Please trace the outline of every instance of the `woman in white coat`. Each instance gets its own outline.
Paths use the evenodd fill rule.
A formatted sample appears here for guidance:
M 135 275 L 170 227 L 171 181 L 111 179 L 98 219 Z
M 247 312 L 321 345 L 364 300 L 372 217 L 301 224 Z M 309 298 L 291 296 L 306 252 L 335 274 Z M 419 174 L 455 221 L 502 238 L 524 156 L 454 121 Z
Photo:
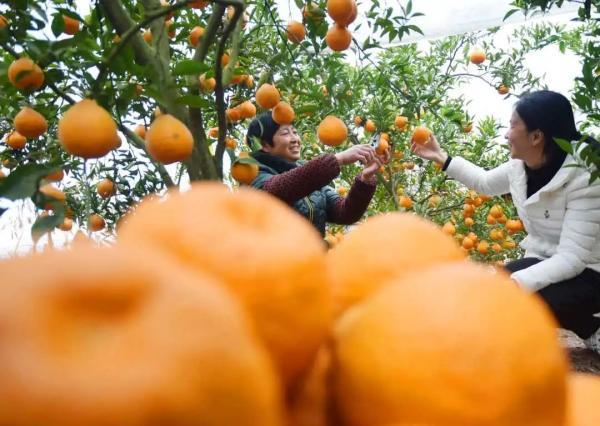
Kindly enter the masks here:
M 576 162 L 574 157 L 564 151 L 554 142 L 555 137 L 578 142 L 583 136 L 577 131 L 570 102 L 561 94 L 545 90 L 527 94 L 516 103 L 506 135 L 512 159 L 489 172 L 460 157 L 450 157 L 440 146 L 433 135 L 425 145 L 412 144 L 412 150 L 423 158 L 438 162 L 449 176 L 478 191 L 490 195 L 511 194 L 515 206 L 528 234 L 520 245 L 526 250 L 525 257 L 505 265 L 513 280 L 526 290 L 537 293 L 548 305 L 562 327 L 573 331 L 583 339 L 588 347 L 600 353 L 600 319 L 596 314 L 600 313 L 600 181 L 589 184 L 590 171 L 581 167 L 563 167 Z M 585 137 L 586 142 L 598 148 L 598 141 Z

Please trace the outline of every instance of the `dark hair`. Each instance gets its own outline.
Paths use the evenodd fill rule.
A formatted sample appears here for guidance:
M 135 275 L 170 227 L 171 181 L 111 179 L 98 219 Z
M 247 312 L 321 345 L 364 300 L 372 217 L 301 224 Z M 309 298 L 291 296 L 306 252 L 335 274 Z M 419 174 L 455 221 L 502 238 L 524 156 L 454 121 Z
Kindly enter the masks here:
M 543 132 L 545 141 L 543 151 L 547 161 L 552 161 L 560 158 L 564 159 L 566 154 L 554 140 L 558 138 L 564 139 L 570 141 L 579 140 L 583 137 L 576 128 L 573 110 L 571 104 L 567 98 L 559 93 L 547 90 L 541 90 L 526 94 L 516 103 L 515 108 L 516 112 L 526 125 L 528 131 L 539 130 Z
M 255 138 L 259 140 L 261 144 L 264 143 L 273 146 L 273 137 L 279 128 L 281 126 L 275 122 L 272 117 L 272 114 L 269 110 L 258 115 L 253 119 L 248 127 L 246 138 L 246 143 L 251 147 L 253 147 Z

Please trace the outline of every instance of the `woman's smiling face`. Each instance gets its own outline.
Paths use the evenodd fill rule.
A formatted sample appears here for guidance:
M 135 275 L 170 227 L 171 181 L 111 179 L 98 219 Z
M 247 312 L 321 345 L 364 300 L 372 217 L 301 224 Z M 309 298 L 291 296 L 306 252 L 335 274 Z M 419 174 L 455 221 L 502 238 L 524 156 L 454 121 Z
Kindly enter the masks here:
M 263 150 L 269 153 L 280 157 L 288 161 L 294 162 L 300 159 L 301 141 L 298 133 L 294 126 L 290 124 L 281 125 L 277 131 L 273 136 L 273 145 L 263 144 Z

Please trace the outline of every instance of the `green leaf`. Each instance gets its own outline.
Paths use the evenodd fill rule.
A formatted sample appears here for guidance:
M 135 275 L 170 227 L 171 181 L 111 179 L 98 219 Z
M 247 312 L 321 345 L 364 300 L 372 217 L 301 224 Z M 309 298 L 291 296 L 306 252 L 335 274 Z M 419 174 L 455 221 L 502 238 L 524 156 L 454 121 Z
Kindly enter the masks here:
M 0 196 L 13 201 L 30 197 L 37 191 L 39 181 L 46 176 L 54 171 L 58 170 L 57 168 L 48 166 L 33 164 L 28 164 L 18 168 L 8 175 L 4 180 L 0 181 Z
M 234 164 L 254 164 L 258 165 L 261 164 L 257 162 L 253 157 L 249 156 L 247 157 L 238 157 L 234 162 Z
M 46 233 L 51 231 L 58 226 L 63 223 L 65 217 L 65 213 L 64 206 L 60 203 L 56 203 L 54 214 L 44 217 L 38 217 L 34 223 L 31 229 L 31 234 L 34 241 L 36 241 L 42 236 Z
M 555 141 L 559 146 L 562 150 L 570 154 L 573 154 L 573 147 L 570 141 L 568 141 L 564 139 L 559 138 L 555 138 Z
M 205 99 L 201 96 L 195 95 L 183 95 L 177 99 L 177 103 L 186 105 L 191 106 L 197 108 L 210 108 L 210 103 Z
M 176 64 L 173 71 L 174 75 L 180 76 L 183 75 L 199 75 L 211 67 L 203 63 L 198 61 L 192 60 L 182 60 Z
M 520 11 L 520 9 L 512 9 L 508 11 L 503 18 L 503 21 L 507 20 L 507 19 L 515 13 Z
M 65 27 L 63 18 L 61 14 L 59 13 L 58 13 L 54 15 L 51 26 L 51 29 L 53 33 L 56 37 L 63 33 Z

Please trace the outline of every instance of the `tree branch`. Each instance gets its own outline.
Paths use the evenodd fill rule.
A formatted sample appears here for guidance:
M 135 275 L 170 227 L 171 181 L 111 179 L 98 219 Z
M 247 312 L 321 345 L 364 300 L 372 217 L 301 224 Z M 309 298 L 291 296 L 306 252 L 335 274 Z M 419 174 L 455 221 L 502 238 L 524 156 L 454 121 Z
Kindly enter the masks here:
M 165 16 L 173 11 L 180 9 L 187 5 L 191 0 L 185 0 L 168 7 L 161 7 L 161 10 L 147 14 L 147 17 L 121 34 L 121 40 L 112 50 L 106 59 L 99 65 L 99 73 L 92 90 L 94 94 L 98 91 L 101 83 L 105 78 L 110 64 L 119 54 L 124 48 L 133 36 L 138 33 L 143 28 L 156 19 Z M 143 57 L 138 58 L 143 61 Z

